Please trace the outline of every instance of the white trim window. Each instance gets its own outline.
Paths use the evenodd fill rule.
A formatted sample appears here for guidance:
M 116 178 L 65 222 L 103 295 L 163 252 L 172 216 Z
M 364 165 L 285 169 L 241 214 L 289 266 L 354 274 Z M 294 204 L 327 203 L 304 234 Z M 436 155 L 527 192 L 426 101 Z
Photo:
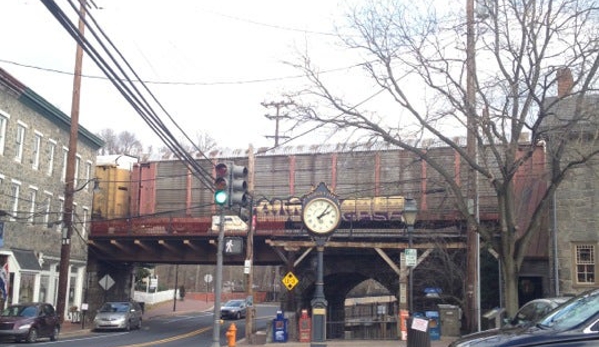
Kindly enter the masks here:
M 66 180 L 67 160 L 69 151 L 67 147 L 63 147 L 62 154 L 63 154 L 61 180 L 61 182 L 65 183 L 66 181 Z
M 57 142 L 54 140 L 49 139 L 48 144 L 48 166 L 46 171 L 46 175 L 48 176 L 52 176 L 54 171 L 54 163 L 55 159 Z
M 22 163 L 24 150 L 24 146 L 26 137 L 26 133 L 27 125 L 19 121 L 17 126 L 16 141 L 16 146 L 15 161 Z
M 29 192 L 29 197 L 30 209 L 29 213 L 28 222 L 32 224 L 35 222 L 36 218 L 36 205 L 38 189 L 37 187 L 30 187 Z
M 575 249 L 576 283 L 579 284 L 589 285 L 590 284 L 595 284 L 595 244 L 579 244 L 575 245 Z
M 20 192 L 21 182 L 13 180 L 12 179 L 11 191 L 12 205 L 11 212 L 12 210 L 12 215 L 10 219 L 11 221 L 15 221 L 18 216 L 19 212 L 19 202 Z
M 40 161 L 40 157 L 41 147 L 43 135 L 36 131 L 34 132 L 33 145 L 33 146 L 32 169 L 37 170 L 39 170 Z
M 7 126 L 9 118 L 8 114 L 4 113 L 5 112 L 0 111 L 0 155 L 4 154 L 5 143 Z
M 43 221 L 46 226 L 46 227 L 50 227 L 51 219 L 51 207 L 53 195 L 52 192 L 46 191 L 44 191 L 45 199 L 45 207 Z M 54 219 L 51 220 L 54 221 Z
M 82 225 L 81 230 L 81 235 L 84 239 L 86 237 L 88 229 L 89 212 L 89 208 L 85 206 L 82 208 L 82 212 L 81 225 Z
M 61 196 L 59 198 L 59 203 L 58 216 L 57 220 L 61 221 L 61 223 L 56 223 L 58 224 L 57 229 L 58 232 L 62 232 L 62 227 L 64 223 L 63 222 L 64 214 L 65 198 Z
M 86 161 L 85 166 L 85 178 L 86 182 L 90 182 L 91 180 L 92 165 L 93 165 L 91 161 Z M 93 190 L 94 186 L 94 184 L 88 184 L 87 189 L 88 192 L 91 192 Z
M 75 159 L 74 176 L 73 187 L 76 189 L 80 180 L 79 178 L 79 174 L 81 162 L 81 156 L 78 154 L 77 154 Z

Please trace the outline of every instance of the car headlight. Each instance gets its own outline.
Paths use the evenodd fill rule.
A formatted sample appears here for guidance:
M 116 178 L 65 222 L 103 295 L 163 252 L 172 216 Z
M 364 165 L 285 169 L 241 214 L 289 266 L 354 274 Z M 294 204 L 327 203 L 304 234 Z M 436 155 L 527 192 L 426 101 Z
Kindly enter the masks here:
M 29 324 L 25 324 L 18 327 L 19 330 L 27 330 L 31 327 L 31 323 L 27 323 Z

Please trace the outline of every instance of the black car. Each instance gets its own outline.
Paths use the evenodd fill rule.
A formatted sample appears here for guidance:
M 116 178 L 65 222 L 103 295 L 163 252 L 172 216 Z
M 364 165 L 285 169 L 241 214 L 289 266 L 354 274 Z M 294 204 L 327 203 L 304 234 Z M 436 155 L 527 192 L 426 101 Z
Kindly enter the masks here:
M 585 292 L 573 298 L 534 322 L 523 327 L 508 328 L 474 334 L 468 335 L 451 343 L 449 347 L 519 347 L 542 346 L 566 346 L 587 347 L 599 345 L 599 289 L 594 289 Z
M 41 338 L 48 338 L 52 341 L 57 340 L 60 330 L 60 318 L 51 304 L 45 303 L 22 303 L 8 306 L 0 315 L 0 338 L 5 339 L 13 339 L 17 342 L 23 341 L 34 342 Z
M 504 328 L 512 328 L 529 326 L 530 324 L 535 322 L 560 305 L 571 299 L 573 297 L 553 297 L 551 298 L 541 298 L 532 300 L 528 302 L 521 307 L 513 318 L 506 319 Z

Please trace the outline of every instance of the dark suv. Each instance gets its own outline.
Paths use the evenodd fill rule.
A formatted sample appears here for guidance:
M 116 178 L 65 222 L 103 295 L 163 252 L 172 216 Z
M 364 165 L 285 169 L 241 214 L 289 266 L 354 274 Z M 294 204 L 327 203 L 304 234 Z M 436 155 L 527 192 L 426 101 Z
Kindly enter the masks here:
M 60 319 L 52 305 L 47 303 L 21 303 L 8 306 L 0 315 L 0 338 L 8 338 L 13 339 L 17 342 L 24 340 L 28 342 L 34 342 L 41 338 L 48 338 L 52 341 L 57 340 L 60 330 Z

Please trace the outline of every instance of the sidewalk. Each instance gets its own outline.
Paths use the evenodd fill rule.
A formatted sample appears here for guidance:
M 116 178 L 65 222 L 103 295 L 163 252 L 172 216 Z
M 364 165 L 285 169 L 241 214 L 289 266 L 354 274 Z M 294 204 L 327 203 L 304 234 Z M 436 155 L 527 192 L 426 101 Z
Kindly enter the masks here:
M 154 305 L 146 306 L 144 314 L 144 320 L 150 320 L 157 317 L 169 316 L 211 310 L 213 307 L 213 303 L 200 300 L 187 299 L 183 301 L 178 300 L 175 305 L 172 300 L 160 303 Z M 331 340 L 326 342 L 326 347 L 362 347 L 365 345 L 375 345 L 378 347 L 407 347 L 406 341 L 390 340 L 378 340 L 374 341 L 354 340 Z M 91 328 L 87 322 L 83 329 L 81 323 L 72 323 L 66 320 L 62 327 L 61 336 L 72 336 L 83 335 L 89 333 Z M 310 347 L 310 342 L 301 342 L 291 341 L 284 343 L 269 343 L 261 345 L 250 345 L 245 339 L 237 340 L 236 346 L 243 347 L 251 346 L 280 347 Z M 431 341 L 430 347 L 446 347 L 456 338 L 450 337 L 442 337 L 441 340 L 437 340 Z

